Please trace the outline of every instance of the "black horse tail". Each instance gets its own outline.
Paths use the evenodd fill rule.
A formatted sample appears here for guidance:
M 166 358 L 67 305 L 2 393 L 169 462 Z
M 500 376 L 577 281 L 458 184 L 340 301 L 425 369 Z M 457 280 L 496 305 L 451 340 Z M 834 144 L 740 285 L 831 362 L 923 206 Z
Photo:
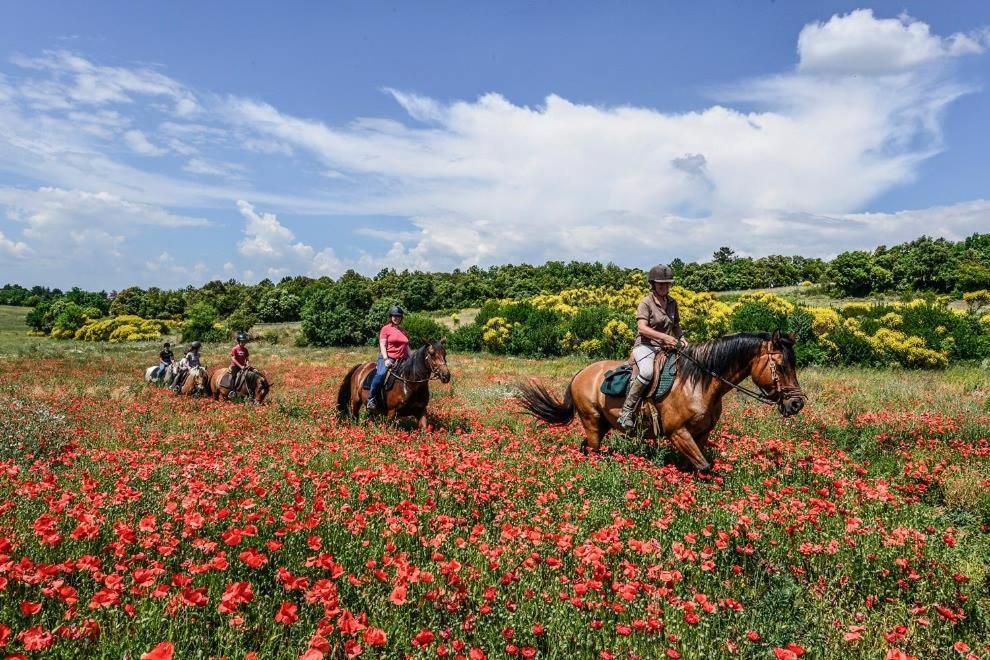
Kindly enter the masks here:
M 339 388 L 337 398 L 337 412 L 340 417 L 345 418 L 351 418 L 350 406 L 351 402 L 351 383 L 353 374 L 363 365 L 359 363 L 349 370 L 343 380 Z
M 534 380 L 519 385 L 521 392 L 517 402 L 532 415 L 552 425 L 564 425 L 569 423 L 574 419 L 575 409 L 572 396 L 572 387 L 573 381 L 569 384 L 565 392 L 563 402 L 559 401 L 541 382 Z

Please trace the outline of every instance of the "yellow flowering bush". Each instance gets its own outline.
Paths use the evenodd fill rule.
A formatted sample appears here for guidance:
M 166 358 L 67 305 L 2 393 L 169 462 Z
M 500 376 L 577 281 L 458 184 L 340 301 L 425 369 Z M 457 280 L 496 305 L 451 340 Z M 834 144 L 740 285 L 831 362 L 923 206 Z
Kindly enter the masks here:
M 838 327 L 841 320 L 838 312 L 834 308 L 828 307 L 805 307 L 804 309 L 812 316 L 812 329 L 816 335 L 824 335 Z
M 692 341 L 702 341 L 727 334 L 730 328 L 733 307 L 707 292 L 697 293 L 679 286 L 673 286 L 670 294 L 677 302 L 680 315 L 682 328 Z
M 878 320 L 881 325 L 887 328 L 899 328 L 903 323 L 903 317 L 895 312 L 890 312 L 880 317 Z
M 784 316 L 793 313 L 796 305 L 775 294 L 770 292 L 751 292 L 741 295 L 738 301 L 740 305 L 748 303 L 761 303 L 767 307 L 772 313 Z
M 133 315 L 120 316 L 101 319 L 89 320 L 73 334 L 76 340 L 95 341 L 108 341 L 112 343 L 118 343 L 134 341 L 151 341 L 156 340 L 163 334 L 174 328 L 175 322 L 151 319 L 146 319 Z
M 868 340 L 879 355 L 910 367 L 943 368 L 948 365 L 948 354 L 928 348 L 922 338 L 914 336 L 910 336 L 898 331 L 887 328 L 881 328 Z
M 490 350 L 497 350 L 503 348 L 508 340 L 511 327 L 507 320 L 502 317 L 492 317 L 485 323 L 483 328 L 482 339 L 484 346 Z
M 990 307 L 990 291 L 984 289 L 971 292 L 968 292 L 963 295 L 963 299 L 969 309 L 974 312 L 978 312 L 987 307 Z

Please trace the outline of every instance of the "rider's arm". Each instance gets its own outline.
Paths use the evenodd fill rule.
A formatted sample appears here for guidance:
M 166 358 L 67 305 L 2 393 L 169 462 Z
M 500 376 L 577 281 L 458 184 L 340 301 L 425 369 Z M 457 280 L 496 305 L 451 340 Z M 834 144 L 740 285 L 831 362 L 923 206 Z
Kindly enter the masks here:
M 380 333 L 379 340 L 380 355 L 387 361 L 389 360 L 387 353 L 386 347 L 387 341 L 386 337 L 384 333 Z
M 641 318 L 637 320 L 637 329 L 639 334 L 644 337 L 658 342 L 665 347 L 672 348 L 676 346 L 677 342 L 676 338 L 668 334 L 656 330 L 650 327 L 645 319 Z

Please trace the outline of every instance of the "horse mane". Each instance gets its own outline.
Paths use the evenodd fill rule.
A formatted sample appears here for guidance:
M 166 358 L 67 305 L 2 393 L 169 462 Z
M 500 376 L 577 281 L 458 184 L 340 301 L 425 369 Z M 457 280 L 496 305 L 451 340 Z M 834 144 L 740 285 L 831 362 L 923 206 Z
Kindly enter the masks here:
M 732 372 L 737 372 L 745 368 L 752 358 L 756 350 L 765 342 L 771 340 L 771 335 L 767 333 L 740 333 L 716 338 L 687 348 L 682 351 L 691 359 L 680 359 L 677 366 L 679 373 L 692 383 L 700 381 L 706 384 L 712 380 L 711 371 L 723 377 Z M 792 354 L 792 349 L 786 348 Z
M 410 354 L 409 358 L 400 362 L 396 368 L 396 372 L 400 376 L 408 380 L 413 381 L 424 380 L 430 376 L 430 369 L 426 362 L 426 356 L 428 348 L 432 345 L 432 342 L 422 346 L 418 349 Z
M 408 380 L 424 380 L 430 377 L 430 367 L 426 362 L 426 352 L 431 348 L 438 351 L 438 342 L 431 339 L 410 354 L 408 359 L 401 361 L 396 369 L 396 373 Z

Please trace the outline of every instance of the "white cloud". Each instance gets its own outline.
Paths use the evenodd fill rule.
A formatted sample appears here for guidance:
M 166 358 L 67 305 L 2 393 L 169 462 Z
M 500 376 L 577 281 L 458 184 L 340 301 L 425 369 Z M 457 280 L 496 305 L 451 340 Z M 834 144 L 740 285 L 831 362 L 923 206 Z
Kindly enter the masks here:
M 173 228 L 203 226 L 208 222 L 204 219 L 174 214 L 159 207 L 134 203 L 108 193 L 95 193 L 46 187 L 35 190 L 0 187 L 0 206 L 6 209 L 8 217 L 23 226 L 22 237 L 31 243 L 35 257 L 44 261 L 101 257 L 120 258 L 128 238 L 136 235 L 142 226 Z
M 156 146 L 150 142 L 142 131 L 134 129 L 125 132 L 123 136 L 126 144 L 137 154 L 149 156 L 158 156 L 166 154 L 167 150 L 161 148 Z
M 51 72 L 55 76 L 54 80 L 48 81 L 34 98 L 39 104 L 50 103 L 52 107 L 62 107 L 67 103 L 98 105 L 133 102 L 136 96 L 163 96 L 173 100 L 175 115 L 186 117 L 196 113 L 199 106 L 192 92 L 172 79 L 148 68 L 139 69 L 120 67 L 98 66 L 70 51 L 47 51 L 41 57 L 14 56 L 11 61 L 22 68 Z
M 372 273 L 382 266 L 442 269 L 490 263 L 571 259 L 649 263 L 664 257 L 704 258 L 718 245 L 730 243 L 742 253 L 831 253 L 884 240 L 938 230 L 957 235 L 987 228 L 986 202 L 869 216 L 858 213 L 887 191 L 914 182 L 924 161 L 941 150 L 944 110 L 969 89 L 957 80 L 950 59 L 987 49 L 987 32 L 940 36 L 912 17 L 877 18 L 867 9 L 807 25 L 797 39 L 798 63 L 784 73 L 745 81 L 717 90 L 718 104 L 679 114 L 648 107 L 590 105 L 549 94 L 540 105 L 525 107 L 496 92 L 471 100 L 445 102 L 408 91 L 384 89 L 406 113 L 406 119 L 360 118 L 339 126 L 290 114 L 270 102 L 195 92 L 151 66 L 106 67 L 64 51 L 15 58 L 17 77 L 0 77 L 0 172 L 34 183 L 34 191 L 0 187 L 0 201 L 22 224 L 21 235 L 6 241 L 27 244 L 39 254 L 73 253 L 80 241 L 104 244 L 107 256 L 129 252 L 139 231 L 132 220 L 156 226 L 199 220 L 171 209 L 228 209 L 238 199 L 245 233 L 217 250 L 223 273 L 338 275 L 349 267 Z M 333 245 L 305 244 L 271 210 L 323 222 Z M 135 262 L 150 272 L 197 268 L 181 253 L 162 255 L 157 244 Z M 377 241 L 361 253 L 330 216 L 346 216 L 358 235 Z M 408 220 L 400 231 L 366 226 L 379 214 Z M 160 155 L 169 150 L 183 158 L 125 159 L 120 152 L 121 139 L 138 155 Z M 291 169 L 292 178 L 273 174 Z
M 834 15 L 827 21 L 808 24 L 802 30 L 798 39 L 799 67 L 802 71 L 844 74 L 886 74 L 903 72 L 951 57 L 983 52 L 986 32 L 969 35 L 958 33 L 945 38 L 932 34 L 928 25 L 905 14 L 897 18 L 879 19 L 874 16 L 872 9 L 859 9 L 844 15 Z
M 235 163 L 210 161 L 200 158 L 192 158 L 182 167 L 183 171 L 193 174 L 218 177 L 232 179 L 242 178 L 247 169 L 243 166 Z
M 19 259 L 27 257 L 32 252 L 29 246 L 25 243 L 21 241 L 15 241 L 7 238 L 1 230 L 0 232 L 0 255 L 13 258 Z

